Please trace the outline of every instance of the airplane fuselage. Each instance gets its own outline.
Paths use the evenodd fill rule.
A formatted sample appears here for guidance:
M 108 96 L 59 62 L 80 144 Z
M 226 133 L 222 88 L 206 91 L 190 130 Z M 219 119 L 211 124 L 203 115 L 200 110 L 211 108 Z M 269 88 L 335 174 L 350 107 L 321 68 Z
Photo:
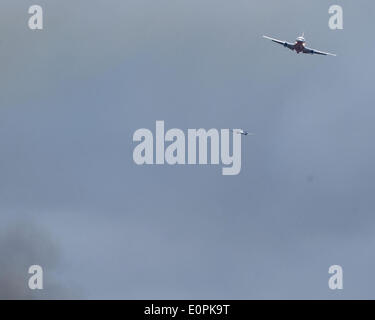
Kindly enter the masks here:
M 296 41 L 294 45 L 294 49 L 296 52 L 297 53 L 303 52 L 304 46 L 304 42 L 302 41 Z

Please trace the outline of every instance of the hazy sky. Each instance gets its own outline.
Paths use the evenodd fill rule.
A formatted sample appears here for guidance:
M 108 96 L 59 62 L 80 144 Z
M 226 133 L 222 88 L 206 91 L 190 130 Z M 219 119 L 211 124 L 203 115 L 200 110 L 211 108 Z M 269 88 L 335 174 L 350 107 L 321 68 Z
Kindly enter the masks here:
M 374 1 L 224 0 L 43 1 L 1 0 L 0 65 L 0 298 L 31 298 L 194 299 L 302 299 L 375 298 L 374 172 L 375 152 L 373 146 L 374 128 L 373 61 L 375 46 L 372 39 Z M 238 176 L 221 176 L 221 166 L 137 166 L 133 161 L 133 132 L 140 128 L 155 130 L 155 120 L 164 120 L 166 128 L 243 128 L 255 133 L 242 140 L 242 170 Z M 292 42 L 303 31 L 310 47 L 336 53 L 337 57 L 299 55 L 262 38 L 264 34 Z M 39 263 L 45 270 L 45 288 L 42 293 L 27 291 L 27 267 Z M 27 26 L 29 6 L 37 3 L 44 8 L 44 31 L 30 31 Z M 344 268 L 344 290 L 334 292 L 328 288 L 328 268 L 335 263 Z M 330 30 L 328 26 L 328 7 L 338 3 L 344 8 L 344 30 Z

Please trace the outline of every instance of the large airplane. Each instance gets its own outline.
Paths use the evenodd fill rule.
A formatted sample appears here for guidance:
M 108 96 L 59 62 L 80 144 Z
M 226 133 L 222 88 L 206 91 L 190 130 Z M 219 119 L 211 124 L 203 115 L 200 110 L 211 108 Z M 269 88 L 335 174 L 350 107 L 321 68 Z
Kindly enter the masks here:
M 291 43 L 284 41 L 279 40 L 266 36 L 262 36 L 265 38 L 282 45 L 287 48 L 288 48 L 293 51 L 296 51 L 296 53 L 300 53 L 301 52 L 307 54 L 312 54 L 325 55 L 336 56 L 335 54 L 324 52 L 317 50 L 305 47 L 306 39 L 305 41 L 304 34 L 302 34 L 302 36 L 297 37 L 295 43 Z

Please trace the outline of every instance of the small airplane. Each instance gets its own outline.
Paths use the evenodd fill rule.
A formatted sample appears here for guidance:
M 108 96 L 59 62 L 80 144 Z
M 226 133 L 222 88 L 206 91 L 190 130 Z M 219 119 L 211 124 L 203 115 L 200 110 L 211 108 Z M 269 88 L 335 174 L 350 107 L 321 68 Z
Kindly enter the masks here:
M 313 49 L 305 47 L 306 39 L 305 41 L 304 34 L 302 34 L 302 36 L 297 37 L 295 43 L 291 43 L 284 41 L 278 40 L 267 36 L 263 36 L 263 38 L 265 38 L 282 45 L 287 48 L 288 48 L 293 51 L 295 50 L 298 55 L 301 52 L 307 54 L 312 54 L 325 55 L 336 56 L 336 54 L 334 54 Z
M 235 133 L 243 135 L 255 135 L 252 133 L 250 133 L 241 129 L 231 129 L 232 132 Z

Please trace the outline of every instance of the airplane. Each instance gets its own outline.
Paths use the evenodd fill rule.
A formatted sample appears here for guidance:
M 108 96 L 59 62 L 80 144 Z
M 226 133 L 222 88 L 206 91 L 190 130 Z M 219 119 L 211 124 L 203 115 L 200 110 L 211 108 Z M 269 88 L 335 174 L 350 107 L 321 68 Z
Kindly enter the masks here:
M 293 51 L 294 49 L 298 55 L 301 52 L 307 54 L 312 54 L 325 55 L 336 56 L 336 54 L 334 54 L 313 49 L 305 47 L 306 39 L 305 41 L 304 34 L 302 34 L 302 36 L 297 37 L 295 43 L 291 43 L 284 41 L 278 40 L 267 36 L 263 36 L 263 38 L 265 38 L 282 45 L 287 48 L 288 48 Z
M 243 135 L 255 135 L 252 133 L 250 133 L 241 129 L 232 129 L 230 130 L 234 133 L 237 133 Z

